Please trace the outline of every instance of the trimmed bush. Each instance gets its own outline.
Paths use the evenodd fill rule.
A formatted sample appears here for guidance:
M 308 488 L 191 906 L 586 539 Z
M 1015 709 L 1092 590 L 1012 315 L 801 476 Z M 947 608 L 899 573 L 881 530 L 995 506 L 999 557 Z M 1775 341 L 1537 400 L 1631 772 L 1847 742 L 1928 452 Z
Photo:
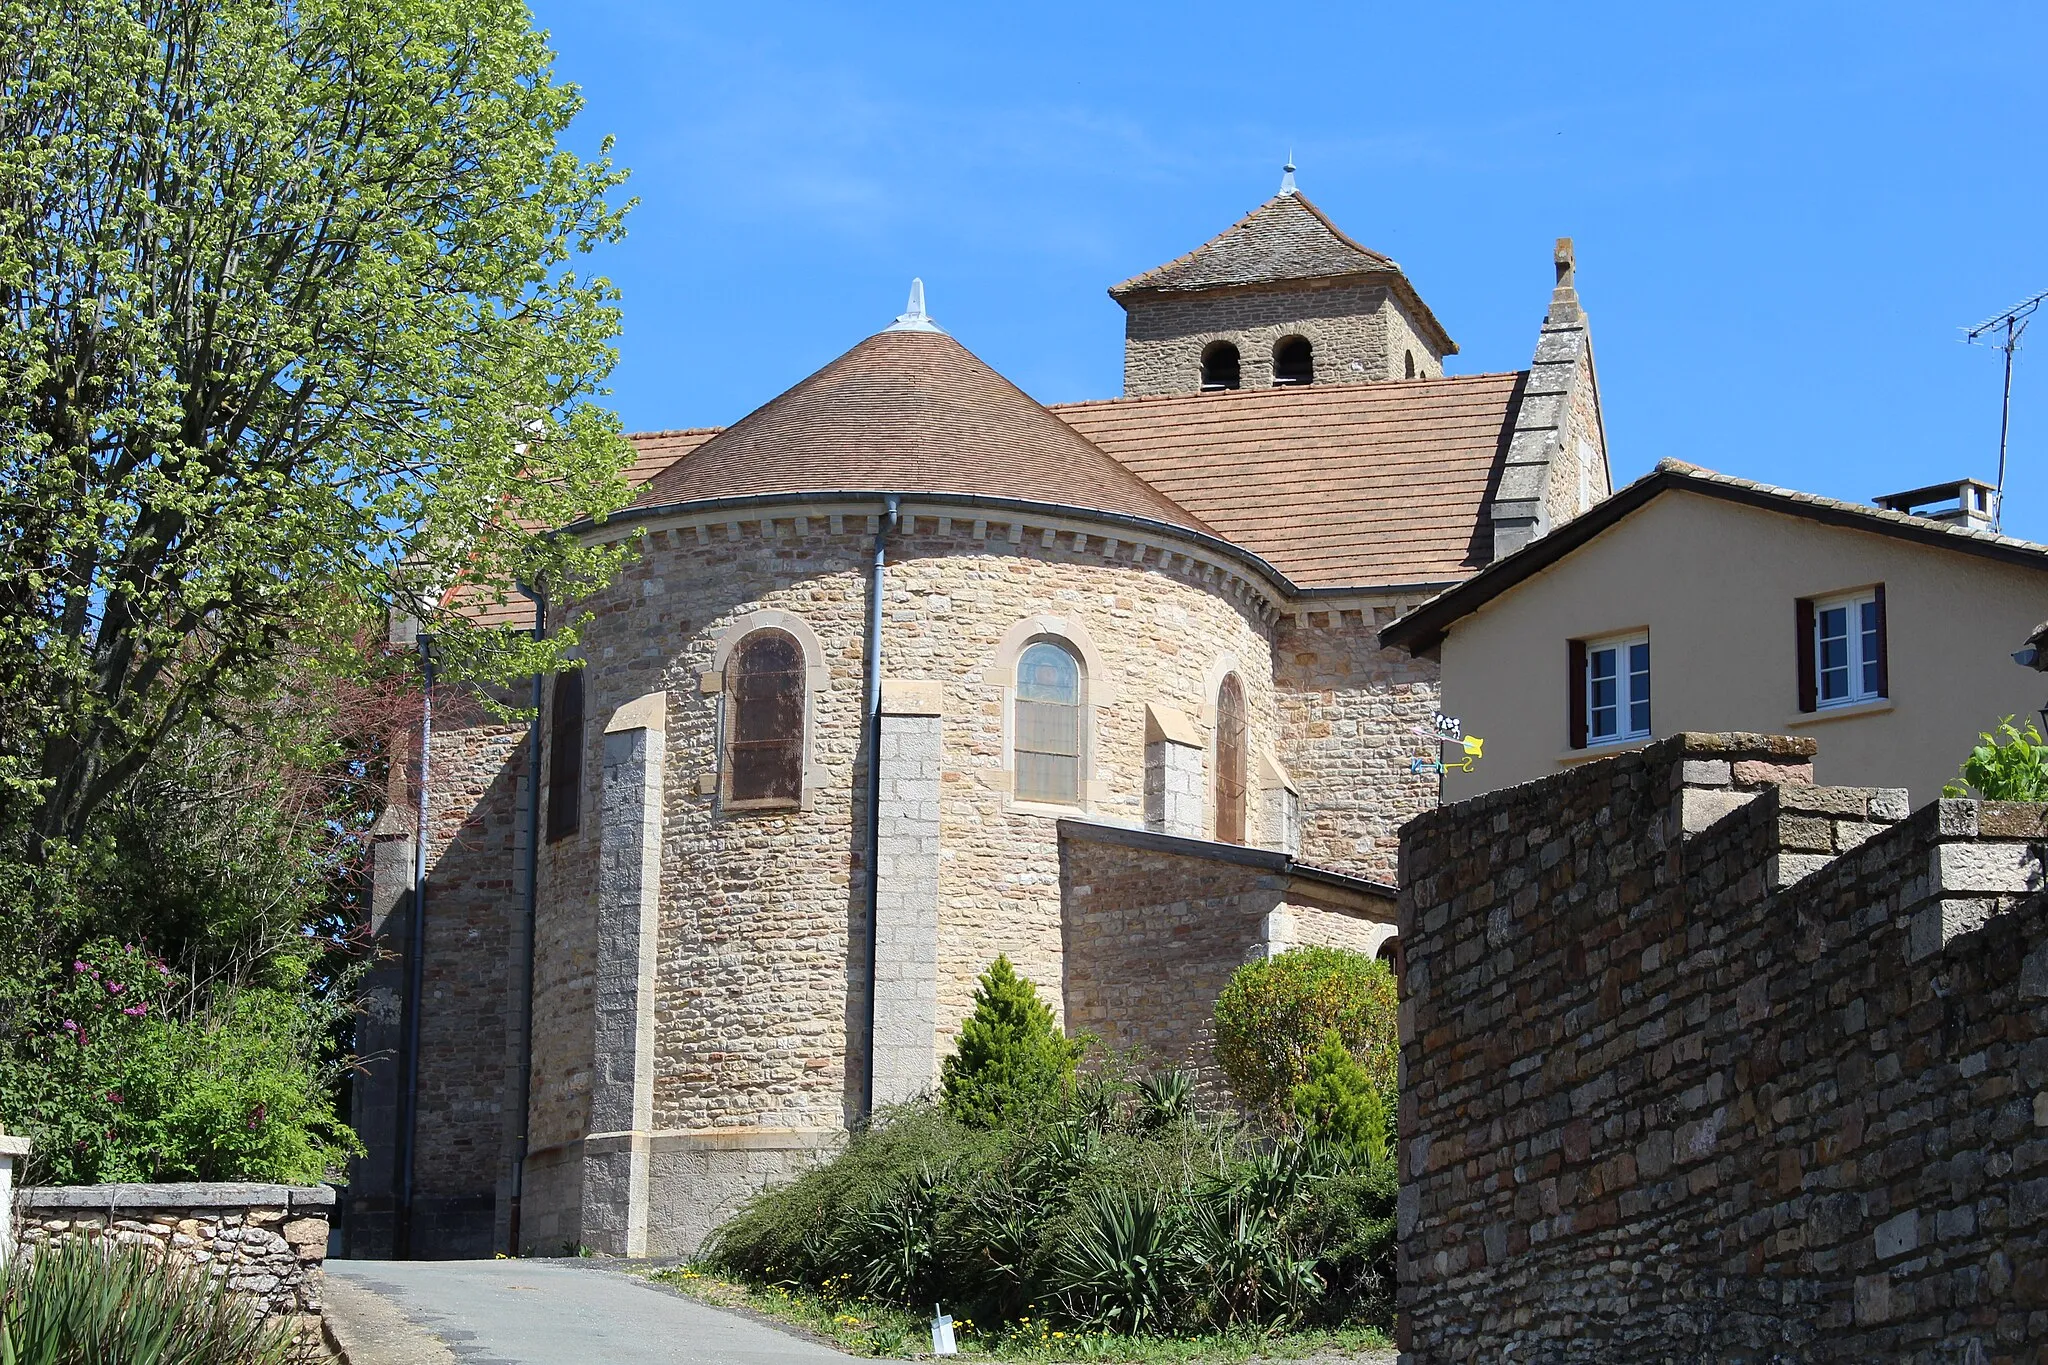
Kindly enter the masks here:
M 1081 1045 L 1062 1036 L 1049 1006 L 1039 998 L 1034 982 L 1017 974 L 1005 955 L 999 955 L 978 981 L 973 1012 L 964 1023 L 955 1051 L 941 1065 L 941 1082 L 947 1108 L 956 1118 L 971 1125 L 992 1128 L 1045 1108 L 1070 1088 Z
M 1215 1053 L 1239 1104 L 1249 1113 L 1284 1123 L 1290 1121 L 1289 1098 L 1308 1077 L 1309 1061 L 1332 1031 L 1362 1066 L 1374 1089 L 1391 1096 L 1397 1076 L 1397 987 L 1390 967 L 1360 954 L 1326 947 L 1301 947 L 1238 968 L 1215 1005 Z

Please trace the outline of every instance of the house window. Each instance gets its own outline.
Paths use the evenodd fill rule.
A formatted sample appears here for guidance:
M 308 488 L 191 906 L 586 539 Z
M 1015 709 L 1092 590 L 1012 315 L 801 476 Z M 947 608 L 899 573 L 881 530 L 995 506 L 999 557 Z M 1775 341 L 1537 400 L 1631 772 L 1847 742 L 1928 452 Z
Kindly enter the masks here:
M 740 807 L 788 807 L 800 804 L 803 790 L 806 667 L 801 648 L 793 637 L 773 629 L 754 632 L 739 644 L 729 670 L 727 734 L 728 803 Z
M 1879 585 L 1874 588 L 1824 599 L 1800 599 L 1797 604 L 1799 660 L 1799 708 L 1806 712 L 1876 700 L 1888 696 L 1887 635 L 1884 587 Z
M 1075 805 L 1082 803 L 1083 677 L 1078 659 L 1060 644 L 1041 640 L 1028 646 L 1019 657 L 1016 686 L 1014 747 L 1015 769 L 1014 795 L 1020 800 Z
M 1227 341 L 1216 341 L 1204 349 L 1201 359 L 1201 392 L 1236 390 L 1240 387 L 1240 354 L 1236 345 Z
M 1311 343 L 1303 337 L 1293 336 L 1281 340 L 1274 349 L 1274 383 L 1276 387 L 1310 385 L 1313 381 L 1313 359 Z
M 579 829 L 584 717 L 582 670 L 559 673 L 555 678 L 552 698 L 546 836 L 551 843 L 574 833 Z
M 1225 677 L 1219 689 L 1217 705 L 1215 794 L 1215 837 L 1218 841 L 1243 844 L 1246 836 L 1247 754 L 1247 717 L 1242 688 L 1236 673 Z
M 1572 691 L 1571 744 L 1575 748 L 1647 738 L 1651 731 L 1650 651 L 1647 633 L 1589 641 L 1571 641 L 1573 685 Z

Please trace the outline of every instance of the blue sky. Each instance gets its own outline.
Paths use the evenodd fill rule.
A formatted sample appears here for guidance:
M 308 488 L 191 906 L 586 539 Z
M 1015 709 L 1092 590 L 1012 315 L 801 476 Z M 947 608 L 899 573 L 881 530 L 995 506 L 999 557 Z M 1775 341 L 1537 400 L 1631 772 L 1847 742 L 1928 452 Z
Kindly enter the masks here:
M 1960 344 L 1961 328 L 2048 286 L 2043 130 L 2048 127 L 2048 7 L 2012 4 L 1699 6 L 1619 5 L 697 5 L 543 1 L 536 15 L 589 104 L 571 139 L 583 151 L 610 132 L 639 200 L 625 241 L 598 261 L 623 290 L 626 321 L 613 400 L 631 430 L 729 423 L 891 320 L 916 273 L 941 324 L 1031 394 L 1048 403 L 1119 392 L 1122 316 L 1105 287 L 1194 247 L 1272 194 L 1291 145 L 1303 190 L 1353 237 L 1398 259 L 1461 346 L 1451 374 L 1526 366 L 1549 289 L 1551 240 L 1575 237 L 1618 482 L 1668 456 L 1853 500 L 1950 477 L 1995 476 L 2000 356 Z M 2048 540 L 2048 318 L 2017 361 L 2007 531 Z

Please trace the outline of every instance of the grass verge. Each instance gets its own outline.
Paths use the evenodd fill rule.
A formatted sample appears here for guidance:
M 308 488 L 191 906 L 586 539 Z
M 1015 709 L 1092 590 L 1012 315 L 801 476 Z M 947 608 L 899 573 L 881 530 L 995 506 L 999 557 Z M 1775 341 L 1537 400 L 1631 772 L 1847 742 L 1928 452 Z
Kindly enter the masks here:
M 1099 1362 L 1105 1365 L 1222 1365 L 1258 1360 L 1308 1360 L 1392 1349 L 1387 1335 L 1371 1328 L 1267 1335 L 1253 1330 L 1182 1338 L 1071 1331 L 1029 1316 L 991 1333 L 981 1333 L 970 1319 L 956 1319 L 956 1337 L 960 1356 L 1038 1362 Z M 651 1272 L 650 1278 L 714 1306 L 743 1310 L 790 1326 L 850 1353 L 895 1359 L 929 1355 L 929 1319 L 895 1307 L 864 1300 L 822 1296 L 781 1287 L 744 1285 L 689 1266 Z

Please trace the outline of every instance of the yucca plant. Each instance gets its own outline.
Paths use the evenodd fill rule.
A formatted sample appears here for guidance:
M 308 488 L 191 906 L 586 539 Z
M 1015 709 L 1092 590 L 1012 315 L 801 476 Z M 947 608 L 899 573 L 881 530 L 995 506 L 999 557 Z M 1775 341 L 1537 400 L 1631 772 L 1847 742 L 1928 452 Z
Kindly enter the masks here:
M 260 1321 L 248 1305 L 228 1294 L 220 1282 L 195 1268 L 168 1261 L 151 1247 L 114 1245 L 102 1240 L 76 1239 L 20 1252 L 7 1265 L 0 1297 L 0 1365 L 282 1365 L 293 1358 L 295 1345 L 290 1323 Z
M 1168 1329 L 1182 1291 L 1185 1239 L 1179 1207 L 1145 1193 L 1095 1191 L 1086 1198 L 1085 1220 L 1057 1257 L 1057 1291 L 1076 1320 L 1093 1321 L 1130 1334 Z
M 1176 1122 L 1186 1121 L 1194 1116 L 1194 1079 L 1188 1072 L 1176 1070 L 1145 1077 L 1138 1085 L 1138 1123 L 1143 1131 L 1155 1131 Z

